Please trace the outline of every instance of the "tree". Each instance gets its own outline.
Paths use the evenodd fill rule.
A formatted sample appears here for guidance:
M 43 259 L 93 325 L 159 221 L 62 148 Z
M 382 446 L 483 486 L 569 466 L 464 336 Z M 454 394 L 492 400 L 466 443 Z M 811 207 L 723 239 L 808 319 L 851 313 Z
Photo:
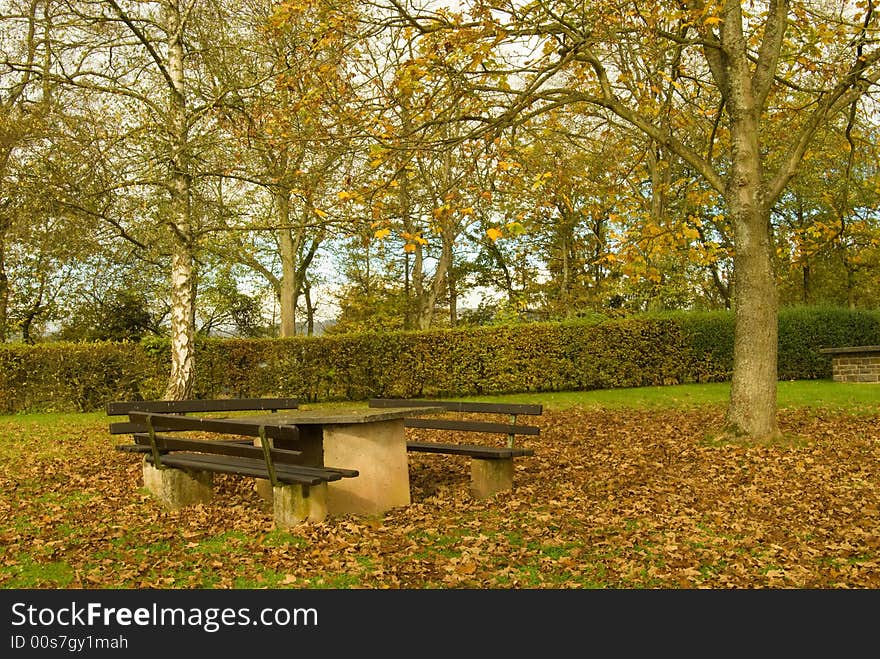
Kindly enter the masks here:
M 174 0 L 135 2 L 109 0 L 99 3 L 74 1 L 53 6 L 54 15 L 42 23 L 52 39 L 52 48 L 47 50 L 47 65 L 41 68 L 20 57 L 9 65 L 15 71 L 30 72 L 45 81 L 77 94 L 76 107 L 88 112 L 92 120 L 101 115 L 106 123 L 92 126 L 105 140 L 101 146 L 114 158 L 117 180 L 103 191 L 107 200 L 126 189 L 137 201 L 124 213 L 99 212 L 94 215 L 114 228 L 120 236 L 146 250 L 170 254 L 170 322 L 172 365 L 164 399 L 189 398 L 194 374 L 194 333 L 196 294 L 196 259 L 208 207 L 192 205 L 200 183 L 212 163 L 208 157 L 218 129 L 212 113 L 229 89 L 204 73 L 203 65 L 227 42 L 217 37 L 226 27 L 223 3 Z M 164 230 L 155 233 L 153 221 Z
M 252 250 L 243 244 L 238 258 L 269 281 L 280 304 L 280 337 L 292 337 L 296 332 L 298 303 L 308 292 L 309 273 L 324 242 L 343 223 L 332 212 L 351 185 L 352 119 L 357 110 L 351 106 L 355 95 L 347 68 L 356 9 L 349 2 L 331 3 L 313 0 L 285 3 L 255 1 L 249 4 L 248 28 L 243 40 L 254 55 L 254 72 L 246 75 L 241 61 L 218 70 L 217 75 L 227 79 L 263 79 L 263 83 L 229 96 L 222 106 L 228 129 L 233 136 L 236 166 L 227 173 L 257 187 L 271 199 L 261 229 L 270 228 L 275 241 L 274 258 L 280 264 L 280 273 Z M 313 325 L 313 310 L 307 297 L 307 326 Z
M 22 155 L 34 141 L 38 141 L 43 133 L 46 118 L 51 110 L 51 85 L 41 77 L 40 71 L 47 61 L 49 48 L 42 25 L 48 11 L 38 0 L 27 0 L 22 2 L 3 2 L 4 29 L 0 41 L 3 62 L 0 89 L 0 342 L 4 341 L 9 333 L 9 316 L 11 291 L 9 271 L 9 245 L 13 229 L 23 221 L 21 191 L 17 189 L 17 175 L 26 165 Z M 23 63 L 20 67 L 9 66 L 11 61 Z
M 872 0 L 861 6 L 776 0 L 748 7 L 738 0 L 723 0 L 716 4 L 694 0 L 685 4 L 661 2 L 618 4 L 541 0 L 530 3 L 507 2 L 492 4 L 475 1 L 466 17 L 449 11 L 419 12 L 394 2 L 394 12 L 434 42 L 438 33 L 458 35 L 450 44 L 460 43 L 462 34 L 493 45 L 493 67 L 459 64 L 437 52 L 430 64 L 437 75 L 470 80 L 472 87 L 491 94 L 502 110 L 473 118 L 483 124 L 476 130 L 496 130 L 559 107 L 601 109 L 643 132 L 661 147 L 679 156 L 722 197 L 733 230 L 735 335 L 734 366 L 726 423 L 732 432 L 758 438 L 776 434 L 777 295 L 770 213 L 795 174 L 815 134 L 833 117 L 869 93 L 880 77 L 879 54 L 871 35 L 878 25 Z M 629 55 L 675 63 L 672 85 L 666 66 L 657 66 L 634 89 L 619 62 Z M 487 67 L 495 80 L 501 67 L 508 76 L 502 86 L 488 80 Z M 659 106 L 657 90 L 670 89 L 669 104 Z

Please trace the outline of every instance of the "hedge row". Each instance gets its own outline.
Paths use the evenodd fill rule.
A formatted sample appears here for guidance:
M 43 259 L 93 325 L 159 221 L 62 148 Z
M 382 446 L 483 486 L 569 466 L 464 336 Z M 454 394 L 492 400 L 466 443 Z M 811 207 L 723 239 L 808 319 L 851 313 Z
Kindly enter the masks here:
M 672 314 L 558 323 L 542 323 L 477 329 L 280 339 L 209 339 L 197 341 L 195 397 L 229 397 L 288 396 L 310 401 L 361 400 L 370 397 L 421 397 L 594 389 L 728 380 L 732 370 L 733 318 L 729 312 Z M 28 411 L 87 411 L 103 409 L 106 401 L 161 398 L 170 362 L 167 340 L 153 340 L 140 343 L 64 343 L 0 346 L 0 412 L 9 413 Z M 880 345 L 880 311 L 802 308 L 780 312 L 778 369 L 780 379 L 830 378 L 830 358 L 818 352 L 823 346 Z

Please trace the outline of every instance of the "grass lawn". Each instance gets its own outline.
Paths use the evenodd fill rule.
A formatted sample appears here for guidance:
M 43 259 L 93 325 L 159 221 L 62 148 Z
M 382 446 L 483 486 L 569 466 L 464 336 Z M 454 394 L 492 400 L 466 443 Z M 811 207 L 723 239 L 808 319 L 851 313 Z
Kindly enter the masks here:
M 730 393 L 730 383 L 710 383 L 600 390 L 581 392 L 554 392 L 519 394 L 507 396 L 493 396 L 473 397 L 469 400 L 502 401 L 532 403 L 543 403 L 546 408 L 563 409 L 578 406 L 589 408 L 686 408 L 696 406 L 726 404 Z M 778 408 L 783 409 L 806 408 L 846 411 L 852 413 L 875 413 L 880 405 L 880 384 L 840 383 L 829 380 L 814 380 L 809 381 L 781 381 L 778 385 Z
M 140 457 L 112 449 L 121 439 L 109 435 L 104 413 L 0 416 L 0 588 L 404 588 L 435 589 L 880 588 L 880 386 L 811 381 L 779 383 L 780 427 L 795 440 L 767 446 L 709 441 L 722 421 L 729 386 L 717 384 L 487 397 L 478 399 L 542 403 L 541 436 L 524 440 L 536 454 L 516 461 L 515 488 L 484 501 L 469 497 L 469 461 L 457 456 L 410 454 L 412 505 L 372 518 L 345 516 L 286 530 L 275 529 L 271 514 L 246 479 L 218 475 L 214 502 L 182 511 L 163 511 L 141 487 Z
M 485 396 L 468 396 L 461 399 L 476 401 L 544 404 L 544 408 L 561 410 L 576 407 L 599 409 L 633 408 L 642 409 L 683 408 L 711 405 L 727 405 L 730 389 L 729 383 L 707 383 L 670 386 L 656 386 L 573 392 L 540 392 Z M 855 414 L 876 412 L 880 406 L 880 384 L 858 383 L 840 383 L 829 380 L 805 380 L 801 381 L 782 381 L 778 383 L 778 406 L 781 410 L 802 408 L 836 410 Z M 349 402 L 302 404 L 302 408 L 351 406 Z M 367 405 L 363 401 L 355 405 Z

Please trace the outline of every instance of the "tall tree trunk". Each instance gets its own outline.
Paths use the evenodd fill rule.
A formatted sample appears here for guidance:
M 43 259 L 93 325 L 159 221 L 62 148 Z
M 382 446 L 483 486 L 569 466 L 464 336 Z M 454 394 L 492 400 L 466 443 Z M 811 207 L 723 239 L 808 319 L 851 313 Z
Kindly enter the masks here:
M 8 333 L 8 313 L 9 291 L 8 277 L 5 268 L 5 237 L 1 226 L 0 229 L 0 344 L 6 340 Z
M 569 227 L 564 215 L 561 222 L 563 234 L 560 238 L 560 245 L 561 267 L 560 282 L 558 298 L 559 306 L 567 318 L 573 313 L 572 306 L 570 302 L 570 293 L 571 283 L 570 266 Z
M 765 208 L 762 197 L 762 176 L 757 115 L 747 81 L 732 74 L 733 81 L 732 101 L 729 105 L 731 115 L 732 169 L 728 182 L 726 200 L 732 216 L 735 246 L 733 287 L 735 326 L 733 374 L 727 418 L 729 429 L 735 433 L 758 439 L 778 434 L 776 406 L 777 386 L 778 318 L 778 296 L 773 264 L 773 252 L 769 209 Z
M 802 266 L 802 301 L 804 305 L 808 305 L 811 297 L 810 293 L 811 283 L 811 267 L 809 263 L 804 263 Z
M 22 340 L 25 344 L 34 344 L 35 342 L 31 332 L 35 321 L 42 309 L 46 285 L 45 276 L 41 274 L 38 290 L 34 299 L 28 308 L 24 310 L 23 317 L 20 323 L 20 329 Z
M 412 265 L 411 270 L 411 282 L 413 293 L 416 327 L 420 328 L 424 328 L 424 323 L 430 323 L 430 318 L 425 319 L 426 301 L 426 294 L 424 284 L 425 277 L 424 272 L 424 257 L 422 245 L 414 244 Z M 407 232 L 412 233 L 413 229 L 412 222 L 407 220 L 405 227 Z
M 447 284 L 449 307 L 449 319 L 450 327 L 456 327 L 458 319 L 457 307 L 458 295 L 456 272 L 454 268 L 450 267 L 447 274 Z
M 279 242 L 282 262 L 282 280 L 280 286 L 281 310 L 282 316 L 281 337 L 291 337 L 296 335 L 297 309 L 300 296 L 308 292 L 307 274 L 325 235 L 323 229 L 311 239 L 311 243 L 306 247 L 305 230 L 302 226 L 295 231 L 287 228 L 281 230 Z M 308 334 L 312 334 L 313 322 L 311 300 L 307 299 L 307 307 L 306 311 Z
M 666 160 L 667 154 L 658 146 L 651 144 L 648 149 L 647 158 L 647 165 L 651 180 L 650 214 L 653 220 L 659 225 L 663 220 L 666 213 L 668 198 L 668 194 L 671 184 L 672 168 L 670 163 Z
M 282 271 L 280 290 L 280 337 L 293 337 L 296 333 L 296 303 L 298 291 L 298 283 L 296 279 L 296 261 L 297 247 L 292 231 L 289 227 L 290 219 L 290 210 L 289 193 L 288 189 L 283 189 L 276 194 L 276 208 L 278 225 L 282 227 L 279 231 L 279 243 Z
M 409 273 L 413 293 L 416 325 L 419 329 L 423 327 L 426 294 L 424 287 L 424 257 L 422 245 L 412 241 L 404 247 L 413 254 L 412 265 Z M 408 174 L 406 168 L 401 168 L 399 179 L 398 203 L 404 231 L 414 237 L 418 232 L 413 223 Z M 408 298 L 405 302 L 405 315 L 409 314 L 410 301 Z
M 442 236 L 441 253 L 435 270 L 433 284 L 424 299 L 424 303 L 419 315 L 419 329 L 428 329 L 432 324 L 437 301 L 448 288 L 448 277 L 453 261 L 453 239 L 451 227 L 445 227 Z
M 778 329 L 778 295 L 773 271 L 768 215 L 757 209 L 738 209 L 732 205 L 736 230 L 736 254 L 734 258 L 734 284 L 733 288 L 735 323 L 734 359 L 728 419 L 729 427 L 736 433 L 758 438 L 776 435 L 778 431 L 776 416 Z
M 169 129 L 172 133 L 171 158 L 171 224 L 174 235 L 171 274 L 171 346 L 172 360 L 171 371 L 164 396 L 168 401 L 191 398 L 194 374 L 194 321 L 195 317 L 194 246 L 191 216 L 191 184 L 188 159 L 188 129 L 184 67 L 183 24 L 178 0 L 170 0 L 164 7 L 169 38 L 167 57 L 167 67 L 170 79 Z
M 733 368 L 727 423 L 729 431 L 755 440 L 778 435 L 777 410 L 778 295 L 775 276 L 773 240 L 771 231 L 770 210 L 777 194 L 764 186 L 759 124 L 772 83 L 784 34 L 788 7 L 787 0 L 775 0 L 771 3 L 759 59 L 753 74 L 748 41 L 743 28 L 743 13 L 739 0 L 723 0 L 721 7 L 720 41 L 707 45 L 704 51 L 713 76 L 724 99 L 730 131 L 730 168 L 726 177 L 724 193 L 733 228 L 734 239 L 733 300 L 735 322 Z
M 303 289 L 303 293 L 306 306 L 306 314 L 307 336 L 314 336 L 315 306 L 313 303 L 311 295 L 311 285 L 305 282 Z
M 855 277 L 856 267 L 847 257 L 844 253 L 844 265 L 846 272 L 846 281 L 845 285 L 846 289 L 846 293 L 847 307 L 850 309 L 856 309 L 855 298 Z

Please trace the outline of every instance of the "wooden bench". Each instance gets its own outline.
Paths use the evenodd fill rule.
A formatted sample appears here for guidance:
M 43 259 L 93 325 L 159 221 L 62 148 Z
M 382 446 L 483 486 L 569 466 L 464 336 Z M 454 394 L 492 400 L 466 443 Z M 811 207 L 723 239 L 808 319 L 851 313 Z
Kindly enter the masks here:
M 250 477 L 267 486 L 256 489 L 272 500 L 276 524 L 288 528 L 305 520 L 320 521 L 326 517 L 326 483 L 358 476 L 357 470 L 303 465 L 300 451 L 273 448 L 273 440 L 283 440 L 288 444 L 299 439 L 299 429 L 295 426 L 268 423 L 257 426 L 252 423 L 237 422 L 234 417 L 220 418 L 187 417 L 186 412 L 295 409 L 297 403 L 290 399 L 229 399 L 210 401 L 148 401 L 109 403 L 108 414 L 128 413 L 129 422 L 111 424 L 111 434 L 131 433 L 134 443 L 116 446 L 118 450 L 144 453 L 143 471 L 145 487 L 170 509 L 208 501 L 212 494 L 212 473 L 222 473 Z M 226 439 L 195 439 L 163 434 L 182 431 L 209 433 Z
M 502 435 L 506 437 L 506 446 L 438 442 L 434 441 L 407 441 L 407 450 L 413 452 L 432 453 L 467 456 L 471 458 L 471 493 L 478 498 L 484 498 L 502 490 L 511 489 L 513 485 L 514 458 L 534 455 L 533 449 L 515 446 L 517 435 L 536 436 L 540 434 L 540 427 L 517 423 L 519 415 L 541 415 L 544 408 L 540 405 L 401 399 L 377 399 L 369 399 L 369 407 L 441 407 L 449 412 L 470 414 L 503 415 L 508 417 L 507 423 L 482 420 L 442 418 L 429 416 L 404 419 L 405 427 L 460 432 Z
M 207 413 L 247 411 L 268 411 L 275 412 L 288 409 L 298 409 L 298 400 L 291 398 L 253 398 L 249 399 L 195 399 L 175 401 L 117 401 L 107 403 L 107 416 L 125 416 L 134 411 L 170 414 Z M 112 435 L 142 433 L 146 431 L 146 427 L 142 424 L 127 422 L 110 422 L 109 431 Z M 134 444 L 117 445 L 118 450 L 131 450 L 144 453 L 144 447 Z M 155 428 L 159 432 L 170 430 L 167 428 Z

